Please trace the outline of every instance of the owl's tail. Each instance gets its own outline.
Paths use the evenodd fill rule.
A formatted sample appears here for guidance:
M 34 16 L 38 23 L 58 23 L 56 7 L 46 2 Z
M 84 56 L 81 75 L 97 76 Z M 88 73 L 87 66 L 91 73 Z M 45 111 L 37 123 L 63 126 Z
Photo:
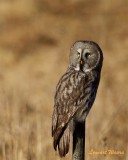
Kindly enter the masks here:
M 62 158 L 63 157 L 68 153 L 69 149 L 70 139 L 70 134 L 69 127 L 68 125 L 62 136 L 60 139 L 60 140 L 58 144 L 58 148 L 59 154 Z
M 69 124 L 66 129 L 64 131 L 62 135 L 62 137 L 61 135 L 56 144 L 56 147 L 54 146 L 55 149 L 58 145 L 58 150 L 60 157 L 64 157 L 68 152 L 69 151 L 70 139 L 70 135 Z

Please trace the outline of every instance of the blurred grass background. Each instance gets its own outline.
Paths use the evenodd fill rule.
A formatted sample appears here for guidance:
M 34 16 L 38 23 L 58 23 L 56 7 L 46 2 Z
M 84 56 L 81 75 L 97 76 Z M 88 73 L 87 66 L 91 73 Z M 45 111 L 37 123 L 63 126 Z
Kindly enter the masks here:
M 68 59 L 70 47 L 75 40 L 93 40 L 97 42 L 103 50 L 104 56 L 104 61 L 101 80 L 96 100 L 92 109 L 87 119 L 86 146 L 86 156 L 88 160 L 128 160 L 128 73 L 128 1 L 126 0 L 69 0 L 62 1 L 58 0 L 53 1 L 49 0 L 1 0 L 0 3 L 0 160 L 60 160 L 59 156 L 54 150 L 52 145 L 51 128 L 51 120 L 53 109 L 53 99 L 56 85 L 60 77 L 64 72 L 68 64 Z M 91 148 L 95 151 L 114 150 L 126 152 L 122 155 L 89 155 Z M 66 157 L 65 160 L 71 159 L 71 147 L 70 152 Z

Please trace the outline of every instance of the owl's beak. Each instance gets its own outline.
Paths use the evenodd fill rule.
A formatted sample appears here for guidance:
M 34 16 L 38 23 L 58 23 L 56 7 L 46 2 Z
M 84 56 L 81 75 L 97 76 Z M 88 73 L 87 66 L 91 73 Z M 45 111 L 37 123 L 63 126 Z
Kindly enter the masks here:
M 83 65 L 83 60 L 80 60 L 80 64 Z

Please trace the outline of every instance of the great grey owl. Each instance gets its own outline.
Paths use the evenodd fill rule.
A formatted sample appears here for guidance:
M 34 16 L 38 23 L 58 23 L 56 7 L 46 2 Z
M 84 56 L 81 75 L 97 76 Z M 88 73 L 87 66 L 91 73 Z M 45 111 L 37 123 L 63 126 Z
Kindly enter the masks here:
M 70 130 L 73 129 L 71 122 L 74 121 L 80 122 L 85 121 L 85 119 L 89 112 L 92 106 L 96 96 L 97 90 L 99 84 L 102 65 L 103 60 L 103 56 L 102 51 L 99 46 L 95 42 L 91 41 L 77 41 L 72 45 L 70 53 L 70 62 L 67 70 L 65 74 L 62 76 L 57 85 L 56 90 L 53 116 L 52 117 L 52 128 L 53 144 L 55 151 L 58 148 L 59 155 L 62 157 L 66 155 L 67 154 L 69 150 L 70 134 Z

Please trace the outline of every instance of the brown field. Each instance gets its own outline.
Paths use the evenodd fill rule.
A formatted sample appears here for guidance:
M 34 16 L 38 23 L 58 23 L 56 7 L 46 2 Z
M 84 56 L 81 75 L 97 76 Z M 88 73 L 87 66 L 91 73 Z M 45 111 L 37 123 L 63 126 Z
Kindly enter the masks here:
M 100 86 L 98 92 L 96 100 L 92 109 L 87 119 L 86 134 L 86 156 L 87 160 L 128 160 L 128 0 L 108 0 L 104 1 L 98 0 L 67 0 L 63 1 L 57 0 L 53 1 L 47 0 L 1 0 L 0 3 L 0 86 L 0 160 L 60 160 L 59 156 L 54 150 L 52 145 L 51 128 L 51 120 L 53 109 L 53 99 L 56 85 L 60 77 L 66 69 L 68 62 L 69 49 L 73 42 L 80 39 L 96 41 L 102 48 L 104 55 L 104 61 Z M 111 150 L 123 152 L 125 154 L 109 155 L 89 155 L 90 150 L 99 151 Z M 71 147 L 70 152 L 63 160 L 71 160 Z

